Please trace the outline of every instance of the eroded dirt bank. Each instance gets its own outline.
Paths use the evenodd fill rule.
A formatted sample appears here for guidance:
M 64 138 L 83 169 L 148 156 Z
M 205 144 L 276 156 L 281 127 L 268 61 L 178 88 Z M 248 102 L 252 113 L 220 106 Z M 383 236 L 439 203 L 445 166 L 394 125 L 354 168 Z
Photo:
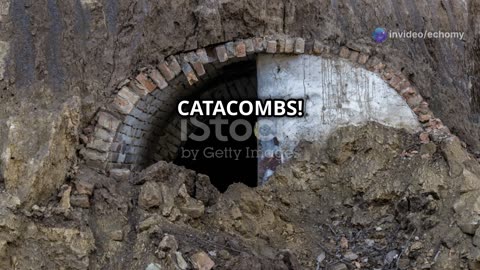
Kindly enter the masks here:
M 25 209 L 18 205 L 18 199 L 3 193 L 0 208 L 0 269 L 210 269 L 214 265 L 214 269 L 317 269 L 479 269 L 480 235 L 477 222 L 480 211 L 480 164 L 469 156 L 458 140 L 419 142 L 414 135 L 373 123 L 362 127 L 347 127 L 339 129 L 329 140 L 326 148 L 304 142 L 293 161 L 281 167 L 266 186 L 251 188 L 239 183 L 233 185 L 222 195 L 210 183 L 208 177 L 169 163 L 160 162 L 139 173 L 113 170 L 108 177 L 81 166 L 75 175 L 48 204 Z

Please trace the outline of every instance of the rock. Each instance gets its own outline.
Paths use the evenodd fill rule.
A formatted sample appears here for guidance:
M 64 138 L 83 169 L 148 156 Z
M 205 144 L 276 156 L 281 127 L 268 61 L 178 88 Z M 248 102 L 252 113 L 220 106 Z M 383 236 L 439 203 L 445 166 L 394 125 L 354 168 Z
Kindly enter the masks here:
M 458 216 L 457 220 L 457 224 L 462 230 L 465 233 L 473 235 L 479 226 L 480 216 L 480 191 L 473 191 L 462 194 L 458 200 L 454 203 L 453 208 Z
M 189 266 L 187 262 L 185 260 L 180 252 L 175 252 L 175 256 L 177 265 L 181 270 L 186 270 Z
M 138 228 L 140 232 L 150 229 L 151 227 L 160 223 L 161 219 L 160 217 L 156 215 L 152 215 L 139 223 Z
M 71 186 L 64 185 L 66 186 L 62 187 L 61 198 L 59 206 L 60 208 L 65 210 L 70 208 L 71 207 L 70 196 L 72 188 L 71 189 Z
M 64 182 L 70 167 L 76 157 L 76 147 L 78 140 L 78 126 L 80 122 L 80 99 L 75 96 L 61 106 L 59 110 L 51 108 L 47 110 L 24 110 L 24 114 L 10 116 L 6 124 L 5 135 L 0 137 L 5 144 L 2 155 L 0 155 L 0 170 L 3 174 L 6 190 L 19 198 L 23 202 L 29 206 L 49 198 Z
M 76 193 L 83 195 L 91 196 L 93 193 L 94 188 L 94 184 L 81 180 L 79 180 L 75 182 L 75 185 Z
M 191 261 L 194 268 L 194 269 L 201 270 L 208 270 L 212 269 L 215 265 L 215 264 L 205 252 L 201 251 L 202 252 L 198 252 L 191 256 Z
M 458 139 L 450 139 L 442 143 L 441 148 L 442 153 L 447 161 L 450 169 L 450 176 L 456 177 L 461 175 L 463 171 L 463 162 L 468 160 L 468 156 L 465 150 Z
M 110 177 L 118 181 L 128 181 L 131 173 L 132 172 L 128 169 L 111 169 L 109 173 Z
M 463 177 L 464 179 L 461 185 L 460 190 L 462 192 L 466 192 L 478 190 L 480 189 L 480 178 L 476 175 L 470 171 L 466 169 L 464 169 L 463 172 Z
M 196 200 L 192 198 L 187 198 L 187 202 L 183 205 L 179 207 L 180 211 L 185 214 L 193 218 L 197 218 L 201 217 L 204 213 L 205 211 L 205 207 L 201 201 Z
M 398 251 L 394 250 L 393 250 L 389 252 L 388 252 L 385 257 L 384 259 L 384 263 L 385 265 L 389 265 L 397 259 L 399 254 L 398 255 Z
M 480 228 L 477 228 L 474 235 L 472 242 L 475 246 L 480 248 Z
M 160 206 L 162 202 L 162 194 L 161 189 L 158 183 L 154 182 L 146 182 L 141 188 L 138 201 L 139 206 L 145 209 L 147 209 Z
M 358 255 L 350 251 L 347 252 L 343 255 L 345 259 L 352 261 L 358 259 Z
M 90 207 L 90 203 L 88 195 L 73 195 L 70 197 L 70 201 L 71 205 L 75 207 L 88 208 Z
M 207 206 L 213 205 L 216 201 L 220 194 L 220 192 L 212 185 L 208 176 L 202 174 L 198 174 L 195 183 L 196 192 L 195 193 L 195 199 L 202 201 L 202 202 Z
M 160 249 L 164 251 L 177 251 L 178 247 L 178 244 L 174 236 L 172 235 L 168 235 L 168 234 L 164 236 L 159 245 Z
M 336 264 L 330 267 L 329 270 L 348 270 L 348 269 L 347 265 L 346 265 L 342 263 L 338 264 Z
M 110 236 L 113 241 L 122 241 L 123 239 L 123 230 L 116 230 L 112 232 Z
M 344 249 L 348 249 L 349 246 L 348 241 L 346 237 L 342 236 L 340 240 L 340 244 L 339 242 L 341 248 Z
M 160 264 L 156 263 L 151 263 L 144 269 L 147 270 L 162 270 L 162 268 Z

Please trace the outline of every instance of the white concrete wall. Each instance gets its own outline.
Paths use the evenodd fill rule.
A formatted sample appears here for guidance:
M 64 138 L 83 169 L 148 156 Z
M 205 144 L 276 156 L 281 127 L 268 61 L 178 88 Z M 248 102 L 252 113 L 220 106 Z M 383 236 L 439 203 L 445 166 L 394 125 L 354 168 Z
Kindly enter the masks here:
M 279 147 L 282 152 L 292 151 L 300 140 L 317 141 L 325 141 L 330 133 L 340 126 L 351 125 L 360 125 L 370 121 L 375 121 L 385 125 L 405 129 L 413 132 L 418 130 L 420 126 L 416 116 L 403 99 L 378 76 L 374 73 L 355 66 L 342 59 L 327 59 L 310 55 L 289 56 L 283 55 L 260 55 L 257 62 L 258 94 L 260 99 L 273 98 L 287 99 L 292 98 L 304 98 L 306 103 L 306 116 L 302 118 L 267 118 L 274 122 L 277 128 L 276 135 L 279 142 Z M 283 157 L 282 163 L 289 158 Z M 268 143 L 263 143 L 265 148 Z

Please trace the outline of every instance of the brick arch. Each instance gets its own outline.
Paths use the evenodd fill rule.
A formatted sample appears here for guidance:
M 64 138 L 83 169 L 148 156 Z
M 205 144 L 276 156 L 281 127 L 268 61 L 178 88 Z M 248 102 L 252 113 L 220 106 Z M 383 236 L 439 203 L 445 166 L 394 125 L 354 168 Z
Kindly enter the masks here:
M 427 103 L 421 96 L 415 87 L 403 73 L 384 63 L 377 57 L 371 56 L 366 52 L 352 50 L 346 47 L 329 47 L 317 41 L 306 41 L 302 38 L 280 37 L 282 38 L 253 38 L 229 42 L 167 57 L 157 65 L 142 68 L 118 86 L 110 102 L 103 107 L 96 116 L 92 131 L 88 136 L 86 146 L 81 153 L 88 165 L 101 169 L 124 167 L 132 168 L 145 165 L 142 157 L 149 154 L 152 143 L 156 143 L 155 137 L 163 137 L 158 131 L 170 134 L 164 147 L 172 154 L 178 145 L 179 121 L 169 122 L 172 112 L 176 111 L 176 101 L 184 97 L 192 95 L 211 80 L 222 75 L 223 67 L 255 60 L 255 54 L 263 53 L 272 54 L 311 54 L 326 57 L 339 57 L 377 74 L 401 96 L 415 113 L 424 130 L 420 135 L 424 142 L 431 136 L 448 138 L 452 135 L 439 119 L 435 118 Z M 165 155 L 157 155 L 157 159 L 165 158 Z

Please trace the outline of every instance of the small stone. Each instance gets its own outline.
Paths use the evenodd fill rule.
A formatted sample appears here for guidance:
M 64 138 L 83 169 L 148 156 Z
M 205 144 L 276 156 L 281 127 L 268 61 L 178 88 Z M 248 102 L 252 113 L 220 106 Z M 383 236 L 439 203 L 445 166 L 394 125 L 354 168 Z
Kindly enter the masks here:
M 212 269 L 215 265 L 215 264 L 205 252 L 201 251 L 191 256 L 191 261 L 193 265 L 194 269 L 201 270 L 208 270 Z
M 420 141 L 422 144 L 426 144 L 430 142 L 430 138 L 428 132 L 423 132 L 421 133 L 420 133 L 419 137 Z
M 413 245 L 410 246 L 410 250 L 414 251 L 419 250 L 423 248 L 423 243 L 419 241 L 417 241 L 411 244 Z
M 60 208 L 65 210 L 70 208 L 71 206 L 70 198 L 71 192 L 71 186 L 65 185 L 61 187 L 63 188 L 62 189 L 61 194 L 62 192 L 60 203 Z
M 340 57 L 343 58 L 347 59 L 348 58 L 350 54 L 350 50 L 349 49 L 345 47 L 341 47 L 339 54 Z
M 128 181 L 129 177 L 130 177 L 131 171 L 128 169 L 111 169 L 109 173 L 110 177 L 118 181 Z
M 340 247 L 343 249 L 348 249 L 349 245 L 347 238 L 346 239 L 343 235 L 342 238 L 340 240 Z
M 349 251 L 344 254 L 344 258 L 351 261 L 358 259 L 358 255 L 350 251 Z
M 177 265 L 181 270 L 185 270 L 188 269 L 189 265 L 188 264 L 183 257 L 182 253 L 178 252 L 175 252 L 175 256 Z
M 395 250 L 391 250 L 393 251 L 388 252 L 385 257 L 384 260 L 384 264 L 388 265 L 392 263 L 393 261 L 397 259 L 398 255 L 398 252 Z
M 365 239 L 365 244 L 366 242 L 367 246 L 372 247 L 375 243 L 375 241 L 371 239 Z
M 164 251 L 177 251 L 178 247 L 178 244 L 174 236 L 172 235 L 168 235 L 168 234 L 164 236 L 159 245 L 160 249 Z
M 190 198 L 188 198 L 187 203 L 184 205 L 180 207 L 180 211 L 185 214 L 193 218 L 197 218 L 201 217 L 204 213 L 205 212 L 205 208 L 204 204 L 200 201 Z
M 365 65 L 367 63 L 369 56 L 366 54 L 361 53 L 358 58 L 358 63 L 362 65 Z
M 348 270 L 348 269 L 347 265 L 346 265 L 342 263 L 338 264 L 336 264 L 331 267 L 330 269 L 333 270 Z
M 122 241 L 123 239 L 123 230 L 116 230 L 111 233 L 111 239 L 114 241 Z
M 77 180 L 75 183 L 76 192 L 81 195 L 86 195 L 91 196 L 93 193 L 94 188 L 94 184 L 92 183 L 87 182 L 83 180 Z
M 315 40 L 314 43 L 313 50 L 314 54 L 320 55 L 323 51 L 323 46 L 321 42 L 317 40 Z
M 90 207 L 90 203 L 88 195 L 72 195 L 70 199 L 71 205 L 75 207 L 88 208 Z
M 357 60 L 359 56 L 359 52 L 355 51 L 353 51 L 350 56 L 349 59 L 349 60 L 353 62 L 357 62 Z
M 158 183 L 149 181 L 144 184 L 141 188 L 138 201 L 140 207 L 146 209 L 154 207 L 159 207 L 162 202 L 162 196 L 161 189 Z
M 144 269 L 147 270 L 162 270 L 162 268 L 160 264 L 155 263 L 151 263 Z
M 322 251 L 317 257 L 316 259 L 318 264 L 322 263 L 326 257 L 326 255 L 324 251 Z

